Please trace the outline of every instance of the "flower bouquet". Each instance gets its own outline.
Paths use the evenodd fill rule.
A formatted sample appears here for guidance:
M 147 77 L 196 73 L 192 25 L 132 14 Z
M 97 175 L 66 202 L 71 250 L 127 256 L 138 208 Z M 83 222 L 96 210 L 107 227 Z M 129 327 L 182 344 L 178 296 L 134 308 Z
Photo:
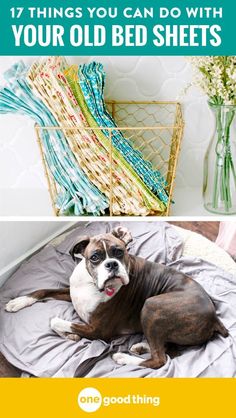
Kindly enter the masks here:
M 230 214 L 236 213 L 236 172 L 235 168 L 236 160 L 236 143 L 234 135 L 235 131 L 233 128 L 234 119 L 236 112 L 236 56 L 206 56 L 204 57 L 191 57 L 190 60 L 194 70 L 194 84 L 200 86 L 209 98 L 209 105 L 215 116 L 215 133 L 207 150 L 204 162 L 204 172 L 203 195 L 205 208 L 213 213 Z

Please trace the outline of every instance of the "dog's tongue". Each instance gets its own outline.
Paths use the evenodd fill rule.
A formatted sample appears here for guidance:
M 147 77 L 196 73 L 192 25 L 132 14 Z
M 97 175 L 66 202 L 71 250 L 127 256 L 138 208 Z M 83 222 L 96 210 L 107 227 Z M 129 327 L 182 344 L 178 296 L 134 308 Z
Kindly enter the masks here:
M 118 285 L 121 284 L 122 284 L 122 279 L 119 277 L 115 277 L 111 279 L 106 283 L 105 290 L 104 290 L 107 296 L 112 297 L 118 289 Z
M 115 293 L 115 289 L 111 287 L 107 287 L 105 290 L 106 295 L 110 297 Z

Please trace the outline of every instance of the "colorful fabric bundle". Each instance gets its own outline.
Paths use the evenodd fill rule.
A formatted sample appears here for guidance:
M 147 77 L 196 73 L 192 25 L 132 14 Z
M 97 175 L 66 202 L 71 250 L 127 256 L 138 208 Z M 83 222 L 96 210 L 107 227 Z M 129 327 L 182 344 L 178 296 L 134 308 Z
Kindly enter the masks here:
M 103 99 L 104 72 L 101 66 L 94 63 L 79 68 L 75 66 L 68 67 L 65 60 L 59 57 L 52 57 L 36 62 L 28 69 L 21 63 L 12 67 L 6 75 L 9 85 L 0 91 L 0 113 L 19 112 L 31 116 L 39 126 L 61 127 L 61 129 L 41 130 L 44 153 L 50 171 L 60 191 L 57 200 L 57 205 L 61 213 L 88 214 L 101 215 L 109 205 L 109 200 L 112 195 L 112 210 L 114 214 L 141 215 L 146 215 L 164 211 L 168 200 L 165 188 L 165 181 L 158 171 L 154 171 L 149 163 L 143 159 L 141 153 L 136 151 L 118 130 L 110 129 L 116 127 L 105 107 Z M 110 141 L 110 130 L 112 141 L 112 148 Z
M 66 138 L 60 130 L 52 131 L 42 130 L 42 138 L 45 158 L 51 173 L 60 190 L 56 204 L 62 214 L 74 213 L 76 215 L 80 215 L 84 213 L 98 214 L 103 213 L 108 206 L 108 201 L 105 197 L 84 175 L 84 173 L 78 165 L 73 153 L 68 145 Z M 11 113 L 18 113 L 30 116 L 40 126 L 56 126 L 57 123 L 50 111 L 39 98 L 34 95 L 27 82 L 26 77 L 28 70 L 22 62 L 19 62 L 4 74 L 8 84 L 0 90 L 0 114 Z

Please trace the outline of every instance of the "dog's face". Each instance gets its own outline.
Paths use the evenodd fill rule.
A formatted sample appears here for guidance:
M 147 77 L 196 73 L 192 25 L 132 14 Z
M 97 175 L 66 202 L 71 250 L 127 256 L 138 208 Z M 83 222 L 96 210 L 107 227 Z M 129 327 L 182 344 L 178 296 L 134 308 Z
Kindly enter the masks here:
M 126 228 L 118 227 L 109 233 L 90 238 L 88 237 L 82 237 L 80 241 L 75 245 L 70 254 L 74 257 L 82 255 L 85 259 L 86 267 L 94 282 L 100 292 L 105 292 L 107 296 L 113 296 L 123 285 L 127 285 L 129 282 L 129 258 L 126 246 L 132 239 L 131 235 Z

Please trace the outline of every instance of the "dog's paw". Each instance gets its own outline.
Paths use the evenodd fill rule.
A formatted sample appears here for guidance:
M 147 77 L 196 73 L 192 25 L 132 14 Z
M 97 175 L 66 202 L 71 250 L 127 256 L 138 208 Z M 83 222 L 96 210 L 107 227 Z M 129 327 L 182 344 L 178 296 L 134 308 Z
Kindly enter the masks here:
M 51 329 L 55 332 L 61 337 L 67 339 L 69 339 L 74 341 L 78 341 L 82 338 L 78 335 L 73 333 L 71 329 L 71 322 L 64 320 L 58 317 L 53 317 L 55 318 L 52 318 L 50 323 L 51 327 Z
M 121 353 L 115 353 L 112 357 L 115 362 L 120 365 L 138 365 L 144 360 L 130 355 L 129 354 Z
M 52 330 L 53 330 L 60 335 L 66 333 L 71 333 L 71 322 L 64 320 L 58 317 L 53 317 L 55 318 L 52 318 L 50 323 Z
M 6 304 L 5 309 L 6 311 L 11 312 L 16 312 L 28 306 L 30 306 L 34 304 L 37 300 L 35 298 L 27 296 L 21 296 L 11 300 Z
M 115 353 L 112 357 L 115 362 L 120 365 L 124 365 L 127 364 L 127 358 L 130 357 L 128 354 L 122 353 Z
M 145 342 L 140 342 L 142 343 L 137 343 L 132 345 L 130 349 L 130 353 L 131 351 L 132 353 L 140 355 L 141 354 L 148 353 L 150 352 L 150 348 L 149 344 Z
M 80 341 L 81 337 L 77 334 L 69 333 L 67 334 L 66 332 L 65 337 L 65 338 L 69 339 L 73 341 Z

